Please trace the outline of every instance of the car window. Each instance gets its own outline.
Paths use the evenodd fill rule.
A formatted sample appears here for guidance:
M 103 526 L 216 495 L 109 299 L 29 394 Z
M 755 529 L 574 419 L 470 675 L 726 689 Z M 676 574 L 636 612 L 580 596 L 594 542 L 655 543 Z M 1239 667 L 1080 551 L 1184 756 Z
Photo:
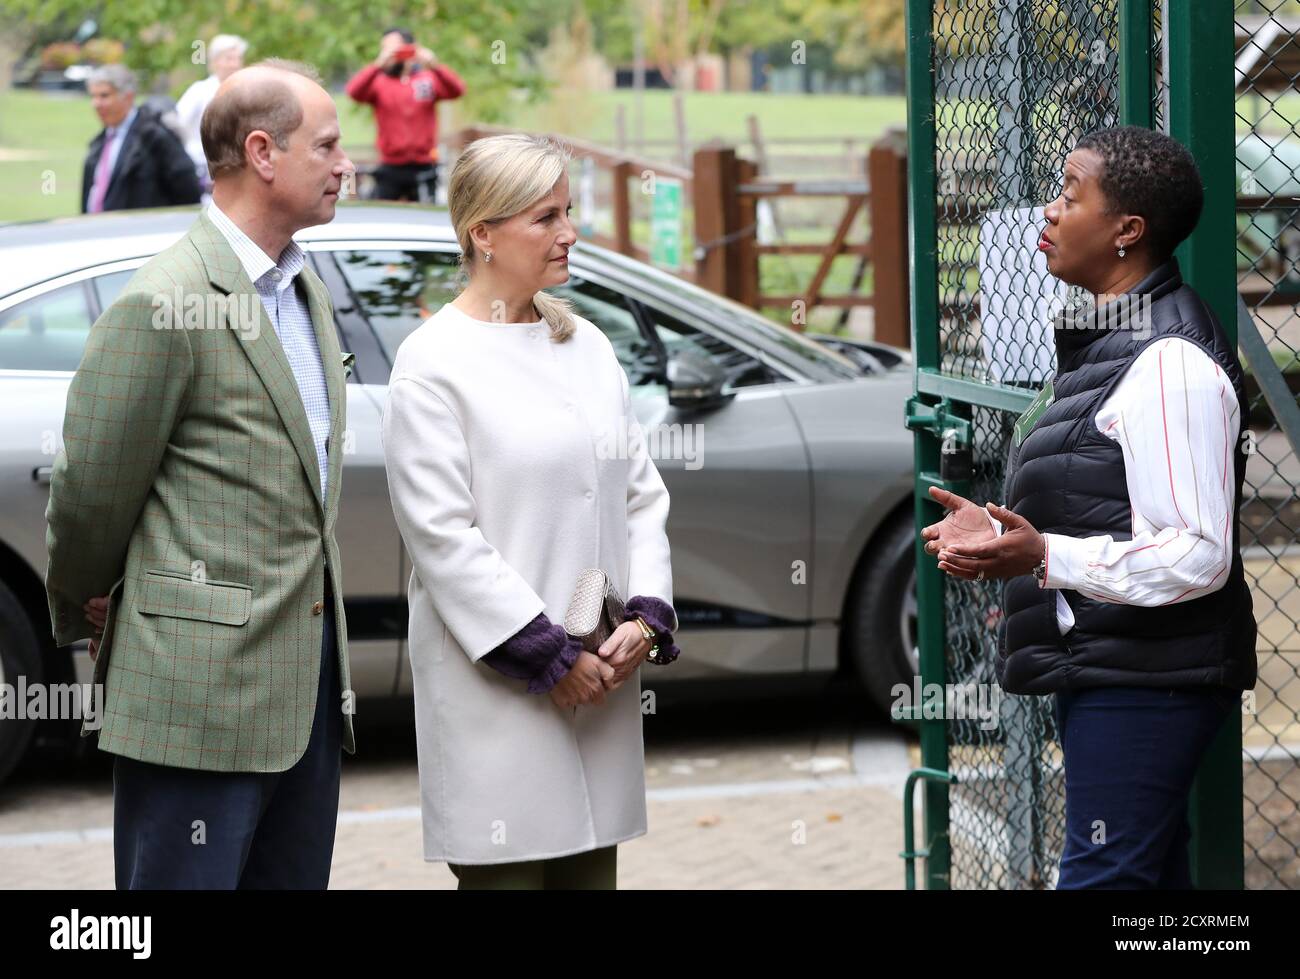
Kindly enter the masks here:
M 75 371 L 79 365 L 92 320 L 85 284 L 79 281 L 36 296 L 0 313 L 0 369 L 59 371 Z
M 764 351 L 773 353 L 773 360 L 783 365 L 788 364 L 800 373 L 808 372 L 825 380 L 856 379 L 861 378 L 861 370 L 856 364 L 787 326 L 777 324 L 760 313 L 728 297 L 715 293 L 655 267 L 642 264 L 609 252 L 607 262 L 625 274 L 635 274 L 637 283 L 663 293 L 679 308 L 697 310 L 711 322 L 725 323 L 729 333 L 753 338 L 755 343 L 761 343 Z M 593 248 L 599 255 L 605 250 Z
M 662 379 L 663 371 L 659 355 L 653 345 L 642 333 L 623 295 L 574 275 L 566 285 L 546 290 L 549 294 L 570 300 L 577 314 L 597 326 L 609 340 L 632 386 L 652 384 Z
M 677 351 L 687 351 L 711 360 L 725 371 L 729 379 L 727 387 L 731 389 L 775 382 L 788 379 L 756 358 L 738 349 L 719 337 L 686 324 L 663 310 L 647 304 L 645 308 L 666 351 L 670 357 Z
M 391 364 L 402 341 L 459 292 L 457 255 L 451 252 L 386 250 L 382 251 L 340 251 L 334 253 L 338 266 L 374 330 L 385 354 Z
M 136 272 L 133 268 L 96 277 L 93 281 L 101 311 L 106 310 L 116 300 L 127 283 Z

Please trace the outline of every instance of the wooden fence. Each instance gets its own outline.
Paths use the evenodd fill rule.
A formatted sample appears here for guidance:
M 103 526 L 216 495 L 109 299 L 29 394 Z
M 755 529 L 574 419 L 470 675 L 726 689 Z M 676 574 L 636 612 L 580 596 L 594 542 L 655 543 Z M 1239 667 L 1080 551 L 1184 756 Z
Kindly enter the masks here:
M 693 224 L 693 261 L 677 274 L 755 309 L 780 308 L 791 310 L 790 325 L 801 330 L 814 307 L 867 307 L 873 310 L 875 339 L 904 347 L 909 345 L 906 144 L 902 132 L 889 131 L 870 148 L 859 180 L 782 180 L 760 175 L 757 162 L 738 156 L 734 147 L 712 143 L 694 150 L 691 168 L 652 160 L 565 136 L 576 160 L 587 160 L 607 182 L 612 231 L 591 229 L 583 235 L 594 243 L 647 262 L 650 251 L 633 239 L 637 199 L 633 181 L 644 183 L 648 175 L 679 179 Z M 758 201 L 782 199 L 843 198 L 844 205 L 829 241 L 760 243 L 758 239 Z M 814 255 L 820 258 L 808 282 L 791 294 L 762 291 L 761 258 L 767 255 Z M 858 259 L 851 292 L 829 295 L 825 289 L 833 261 L 841 256 Z M 448 140 L 456 152 L 476 139 L 510 130 L 478 125 L 461 130 Z M 870 231 L 867 241 L 848 240 L 856 218 L 865 210 Z M 869 265 L 873 275 L 873 293 L 859 291 Z

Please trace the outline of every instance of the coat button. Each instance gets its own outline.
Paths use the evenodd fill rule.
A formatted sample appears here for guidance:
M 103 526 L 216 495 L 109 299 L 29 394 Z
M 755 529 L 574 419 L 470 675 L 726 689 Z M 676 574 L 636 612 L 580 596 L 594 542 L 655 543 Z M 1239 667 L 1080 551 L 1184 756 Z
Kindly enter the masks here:
M 318 601 L 313 604 L 312 609 L 312 615 L 321 615 L 323 611 L 324 606 L 322 601 Z

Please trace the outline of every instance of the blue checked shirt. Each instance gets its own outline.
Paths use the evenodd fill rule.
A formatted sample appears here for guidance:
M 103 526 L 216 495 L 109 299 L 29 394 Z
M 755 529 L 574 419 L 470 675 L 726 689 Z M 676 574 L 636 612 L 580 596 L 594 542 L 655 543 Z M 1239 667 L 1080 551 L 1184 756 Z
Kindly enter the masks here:
M 326 382 L 319 348 L 306 300 L 293 285 L 305 262 L 305 253 L 292 239 L 276 263 L 213 203 L 208 206 L 208 216 L 231 245 L 258 294 L 283 348 L 297 383 L 310 426 L 319 468 L 322 501 L 327 498 L 327 442 L 330 426 L 330 407 Z

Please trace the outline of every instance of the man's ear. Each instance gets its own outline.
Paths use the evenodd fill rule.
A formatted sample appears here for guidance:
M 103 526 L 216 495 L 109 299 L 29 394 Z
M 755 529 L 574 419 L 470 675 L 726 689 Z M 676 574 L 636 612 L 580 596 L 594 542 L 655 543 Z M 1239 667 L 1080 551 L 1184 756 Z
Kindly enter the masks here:
M 273 180 L 275 167 L 271 157 L 272 140 L 269 134 L 261 130 L 253 130 L 245 138 L 244 145 L 248 166 L 266 181 Z

